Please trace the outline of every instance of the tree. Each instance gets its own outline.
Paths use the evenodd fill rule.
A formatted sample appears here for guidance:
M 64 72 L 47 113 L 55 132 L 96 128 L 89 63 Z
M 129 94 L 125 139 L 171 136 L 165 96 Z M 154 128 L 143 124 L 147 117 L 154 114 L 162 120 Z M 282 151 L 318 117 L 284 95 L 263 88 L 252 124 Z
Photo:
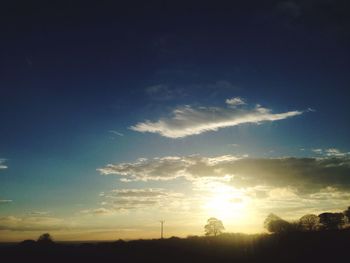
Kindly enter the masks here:
M 322 226 L 323 229 L 328 230 L 333 230 L 340 229 L 345 223 L 345 217 L 343 213 L 330 213 L 326 212 L 319 215 L 320 222 Z
M 301 230 L 310 231 L 314 231 L 318 229 L 319 225 L 320 219 L 317 215 L 312 214 L 308 214 L 303 216 L 299 219 L 299 225 L 301 229 Z
M 41 235 L 40 235 L 37 241 L 38 243 L 45 244 L 52 244 L 53 242 L 53 240 L 50 234 L 49 233 L 45 233 Z
M 221 234 L 224 229 L 225 229 L 221 220 L 220 220 L 216 218 L 212 217 L 207 220 L 207 223 L 204 227 L 205 231 L 205 235 L 209 236 L 211 235 L 216 236 L 219 234 Z
M 350 207 L 348 207 L 347 210 L 344 211 L 344 214 L 347 218 L 348 222 L 350 222 Z
M 288 222 L 273 214 L 272 213 L 268 215 L 264 222 L 264 226 L 269 232 L 274 233 L 282 233 L 289 232 L 293 230 L 293 225 Z

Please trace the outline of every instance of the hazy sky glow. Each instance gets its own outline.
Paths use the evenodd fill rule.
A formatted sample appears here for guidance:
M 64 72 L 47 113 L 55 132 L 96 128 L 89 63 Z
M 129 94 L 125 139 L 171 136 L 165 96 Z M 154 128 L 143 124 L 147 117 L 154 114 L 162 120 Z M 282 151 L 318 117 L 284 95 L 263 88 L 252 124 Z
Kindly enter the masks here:
M 350 203 L 350 120 L 349 91 L 350 44 L 347 5 L 338 1 L 252 1 L 212 7 L 204 3 L 170 4 L 149 3 L 138 6 L 120 6 L 116 3 L 72 5 L 45 3 L 38 7 L 26 1 L 20 5 L 6 3 L 1 10 L 0 113 L 0 241 L 13 241 L 34 238 L 44 232 L 50 232 L 57 240 L 97 240 L 159 237 L 159 220 L 165 220 L 165 236 L 201 235 L 207 218 L 214 216 L 222 220 L 227 231 L 252 233 L 263 232 L 263 219 L 271 212 L 287 219 L 297 219 L 305 214 L 344 210 Z

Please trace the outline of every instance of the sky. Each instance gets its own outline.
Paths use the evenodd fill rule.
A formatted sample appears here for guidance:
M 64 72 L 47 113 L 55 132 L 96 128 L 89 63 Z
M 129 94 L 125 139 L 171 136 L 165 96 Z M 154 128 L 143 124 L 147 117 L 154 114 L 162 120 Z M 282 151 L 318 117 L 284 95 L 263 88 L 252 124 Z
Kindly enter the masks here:
M 263 232 L 263 220 L 271 212 L 289 220 L 296 220 L 305 214 L 345 210 L 350 204 L 350 109 L 349 100 L 350 34 L 349 5 L 348 1 L 306 0 L 299 1 L 222 1 L 207 3 L 203 1 L 137 1 L 124 5 L 111 1 L 73 1 L 9 1 L 1 5 L 0 23 L 0 241 L 17 241 L 30 238 L 35 239 L 43 232 L 50 232 L 56 240 L 109 240 L 159 237 L 160 220 L 164 220 L 165 237 L 204 234 L 203 226 L 210 216 L 222 220 L 227 232 L 258 233 Z

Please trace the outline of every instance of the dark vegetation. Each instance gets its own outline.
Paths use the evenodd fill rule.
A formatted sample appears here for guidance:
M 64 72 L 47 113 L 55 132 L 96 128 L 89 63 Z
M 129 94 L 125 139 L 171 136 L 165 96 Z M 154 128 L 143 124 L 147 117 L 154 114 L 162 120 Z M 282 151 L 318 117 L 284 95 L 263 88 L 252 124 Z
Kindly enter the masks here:
M 327 212 L 319 214 L 318 216 L 313 214 L 308 214 L 303 216 L 297 221 L 293 222 L 289 222 L 273 214 L 268 215 L 264 222 L 264 226 L 269 232 L 274 233 L 285 233 L 305 231 L 310 231 L 335 230 L 339 230 L 345 228 L 350 221 L 350 207 L 343 212 L 333 213 Z
M 265 220 L 265 226 L 273 234 L 264 234 L 254 235 L 221 233 L 224 229 L 221 221 L 214 218 L 209 219 L 205 229 L 206 236 L 200 237 L 196 236 L 185 238 L 172 237 L 167 239 L 124 241 L 89 243 L 56 243 L 48 233 L 41 235 L 37 241 L 27 240 L 15 245 L 6 245 L 0 246 L 1 262 L 129 262 L 342 262 L 347 262 L 349 255 L 348 249 L 350 242 L 350 228 L 345 227 L 349 221 L 350 208 L 343 213 L 325 213 L 318 215 L 305 215 L 296 222 L 288 222 L 271 213 Z

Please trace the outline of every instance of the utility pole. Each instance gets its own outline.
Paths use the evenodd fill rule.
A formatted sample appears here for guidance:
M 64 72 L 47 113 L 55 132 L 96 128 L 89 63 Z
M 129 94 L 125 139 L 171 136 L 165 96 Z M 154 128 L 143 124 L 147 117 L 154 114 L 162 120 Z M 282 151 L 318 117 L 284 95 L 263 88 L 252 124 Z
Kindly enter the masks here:
M 163 239 L 163 225 L 165 221 L 163 220 L 160 221 L 161 225 L 161 239 Z

